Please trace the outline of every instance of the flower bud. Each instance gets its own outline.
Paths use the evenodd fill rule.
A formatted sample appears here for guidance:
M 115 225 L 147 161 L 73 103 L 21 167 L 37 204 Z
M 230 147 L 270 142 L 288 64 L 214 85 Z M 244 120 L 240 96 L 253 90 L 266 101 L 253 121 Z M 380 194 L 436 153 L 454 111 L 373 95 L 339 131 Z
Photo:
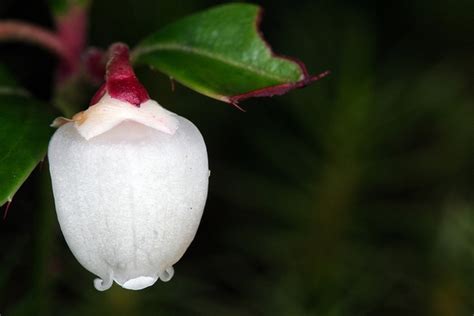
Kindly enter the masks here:
M 48 153 L 57 215 L 64 237 L 75 257 L 85 268 L 100 277 L 93 282 L 98 290 L 106 290 L 115 282 L 127 289 L 138 290 L 153 285 L 157 280 L 168 281 L 173 275 L 173 265 L 180 259 L 195 236 L 204 208 L 207 195 L 209 171 L 206 148 L 200 132 L 190 121 L 162 108 L 158 103 L 150 99 L 146 91 L 136 78 L 129 64 L 128 47 L 117 43 L 111 50 L 112 56 L 107 68 L 106 82 L 94 98 L 91 106 L 86 111 L 76 114 L 72 120 L 61 119 L 54 122 L 60 126 L 51 140 Z

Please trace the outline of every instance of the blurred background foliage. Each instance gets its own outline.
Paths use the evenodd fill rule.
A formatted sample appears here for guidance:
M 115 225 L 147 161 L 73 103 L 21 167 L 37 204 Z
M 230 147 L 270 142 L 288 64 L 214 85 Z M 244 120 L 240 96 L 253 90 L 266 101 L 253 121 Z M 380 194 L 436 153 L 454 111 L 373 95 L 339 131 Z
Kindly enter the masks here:
M 5 315 L 305 315 L 470 315 L 474 313 L 474 65 L 472 1 L 399 1 L 392 3 L 369 1 L 319 0 L 293 1 L 276 0 L 259 2 L 265 9 L 263 31 L 277 52 L 300 57 L 314 74 L 330 68 L 331 76 L 309 87 L 281 97 L 245 101 L 246 114 L 180 86 L 172 93 L 168 78 L 141 67 L 137 72 L 154 99 L 179 114 L 189 118 L 201 129 L 208 146 L 211 174 L 208 202 L 198 234 L 182 260 L 175 265 L 175 279 L 135 293 L 115 286 L 104 294 L 92 287 L 93 276 L 78 264 L 66 246 L 55 217 L 46 162 L 34 172 L 15 197 L 7 219 L 0 224 L 0 314 Z M 133 45 L 156 29 L 183 16 L 222 2 L 206 0 L 170 1 L 95 0 L 91 7 L 90 44 L 104 48 L 117 40 Z M 41 49 L 21 44 L 0 44 L 0 59 L 25 87 L 44 100 L 50 98 L 55 59 Z M 17 18 L 47 26 L 53 25 L 45 1 L 1 0 L 0 18 Z

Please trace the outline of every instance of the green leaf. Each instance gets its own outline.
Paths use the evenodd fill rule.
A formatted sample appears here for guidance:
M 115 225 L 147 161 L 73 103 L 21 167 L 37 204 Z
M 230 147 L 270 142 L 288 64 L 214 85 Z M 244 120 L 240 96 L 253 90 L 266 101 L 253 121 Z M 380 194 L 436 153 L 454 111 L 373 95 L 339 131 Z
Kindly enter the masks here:
M 85 8 L 89 6 L 91 1 L 92 0 L 48 0 L 49 5 L 55 16 L 60 16 L 65 14 L 69 12 L 71 8 L 77 6 Z
M 45 155 L 50 136 L 54 131 L 49 125 L 54 117 L 48 106 L 29 97 L 27 92 L 19 88 L 9 76 L 5 72 L 0 66 L 0 205 L 12 200 L 14 194 L 30 174 L 38 163 Z
M 169 25 L 151 36 L 138 45 L 133 54 L 133 60 L 139 64 L 147 64 L 161 71 L 197 92 L 225 102 L 234 103 L 246 98 L 260 96 L 268 96 L 285 93 L 292 89 L 302 87 L 323 76 L 327 73 L 312 77 L 308 75 L 304 64 L 296 60 L 275 55 L 263 39 L 258 29 L 261 13 L 260 7 L 254 5 L 237 3 L 219 6 L 190 16 Z

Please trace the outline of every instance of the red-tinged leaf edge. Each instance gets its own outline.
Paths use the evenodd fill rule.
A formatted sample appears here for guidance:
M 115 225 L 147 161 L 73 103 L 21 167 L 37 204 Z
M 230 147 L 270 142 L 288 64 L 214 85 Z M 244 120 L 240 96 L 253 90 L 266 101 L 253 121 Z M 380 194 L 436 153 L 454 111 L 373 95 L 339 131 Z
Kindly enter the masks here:
M 296 58 L 280 54 L 275 53 L 271 46 L 265 38 L 261 29 L 261 25 L 264 14 L 264 9 L 260 6 L 255 23 L 255 28 L 260 38 L 270 52 L 272 56 L 276 58 L 285 59 L 298 65 L 303 75 L 302 79 L 296 82 L 285 83 L 267 87 L 247 92 L 242 94 L 230 96 L 222 96 L 220 100 L 231 104 L 243 111 L 245 111 L 237 105 L 239 102 L 254 97 L 271 97 L 277 95 L 283 95 L 295 89 L 303 88 L 314 82 L 319 80 L 329 75 L 331 71 L 327 70 L 317 75 L 309 75 L 306 65 L 303 62 Z
M 255 97 L 271 97 L 277 95 L 282 95 L 287 93 L 295 89 L 303 88 L 316 81 L 325 77 L 330 74 L 330 71 L 325 71 L 320 74 L 306 77 L 298 82 L 292 83 L 286 83 L 268 87 L 251 91 L 243 94 L 226 97 L 223 97 L 222 100 L 235 106 L 241 101 L 247 99 Z

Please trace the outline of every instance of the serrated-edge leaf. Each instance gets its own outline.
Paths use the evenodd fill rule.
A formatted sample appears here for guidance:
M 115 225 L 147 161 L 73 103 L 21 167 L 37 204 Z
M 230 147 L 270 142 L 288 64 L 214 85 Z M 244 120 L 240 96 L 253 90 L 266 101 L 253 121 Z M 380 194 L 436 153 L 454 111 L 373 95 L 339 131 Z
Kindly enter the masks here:
M 155 51 L 175 51 L 190 52 L 194 53 L 203 57 L 207 57 L 226 64 L 241 68 L 270 79 L 281 81 L 285 81 L 286 78 L 282 76 L 278 76 L 274 74 L 267 73 L 258 68 L 251 65 L 240 62 L 234 61 L 223 56 L 219 54 L 210 52 L 205 50 L 177 43 L 171 43 L 167 44 L 161 44 L 151 45 L 146 48 L 136 50 L 135 56 L 139 56 L 141 54 L 146 54 Z M 300 78 L 303 79 L 304 75 L 302 74 Z
M 299 60 L 275 54 L 271 48 L 264 39 L 259 29 L 263 10 L 258 6 L 251 4 L 234 3 L 218 6 L 202 12 L 197 13 L 171 24 L 144 40 L 134 51 L 133 58 L 139 63 L 147 63 L 192 89 L 207 96 L 226 102 L 235 104 L 244 99 L 255 97 L 278 95 L 283 94 L 293 89 L 303 87 L 327 75 L 328 71 L 316 76 L 310 76 L 304 64 Z M 251 14 L 253 23 L 252 27 L 257 40 L 258 47 L 262 64 L 257 65 L 232 59 L 217 52 L 203 49 L 197 46 L 206 44 L 195 39 L 183 40 L 185 34 L 180 34 L 177 39 L 167 39 L 167 32 L 171 34 L 181 27 L 186 28 L 186 23 L 197 23 L 196 27 L 199 27 L 199 23 L 205 24 L 207 18 L 218 13 L 223 15 L 237 12 L 237 10 L 245 11 Z M 250 72 L 267 80 L 270 84 L 259 86 L 234 94 L 228 94 L 222 93 L 224 89 L 220 92 L 210 84 L 191 77 L 179 73 L 176 69 L 159 61 L 160 55 L 162 59 L 165 52 L 174 52 L 176 57 L 180 54 L 194 54 L 193 58 L 208 58 L 215 62 L 233 66 L 237 70 Z M 275 62 L 280 63 L 289 69 L 294 68 L 293 75 L 280 75 L 263 68 Z M 248 30 L 249 25 L 245 25 L 245 30 Z M 162 41 L 156 44 L 160 37 Z M 154 58 L 154 62 L 149 60 Z M 231 23 L 236 21 L 228 21 Z M 249 52 L 241 52 L 244 54 Z

